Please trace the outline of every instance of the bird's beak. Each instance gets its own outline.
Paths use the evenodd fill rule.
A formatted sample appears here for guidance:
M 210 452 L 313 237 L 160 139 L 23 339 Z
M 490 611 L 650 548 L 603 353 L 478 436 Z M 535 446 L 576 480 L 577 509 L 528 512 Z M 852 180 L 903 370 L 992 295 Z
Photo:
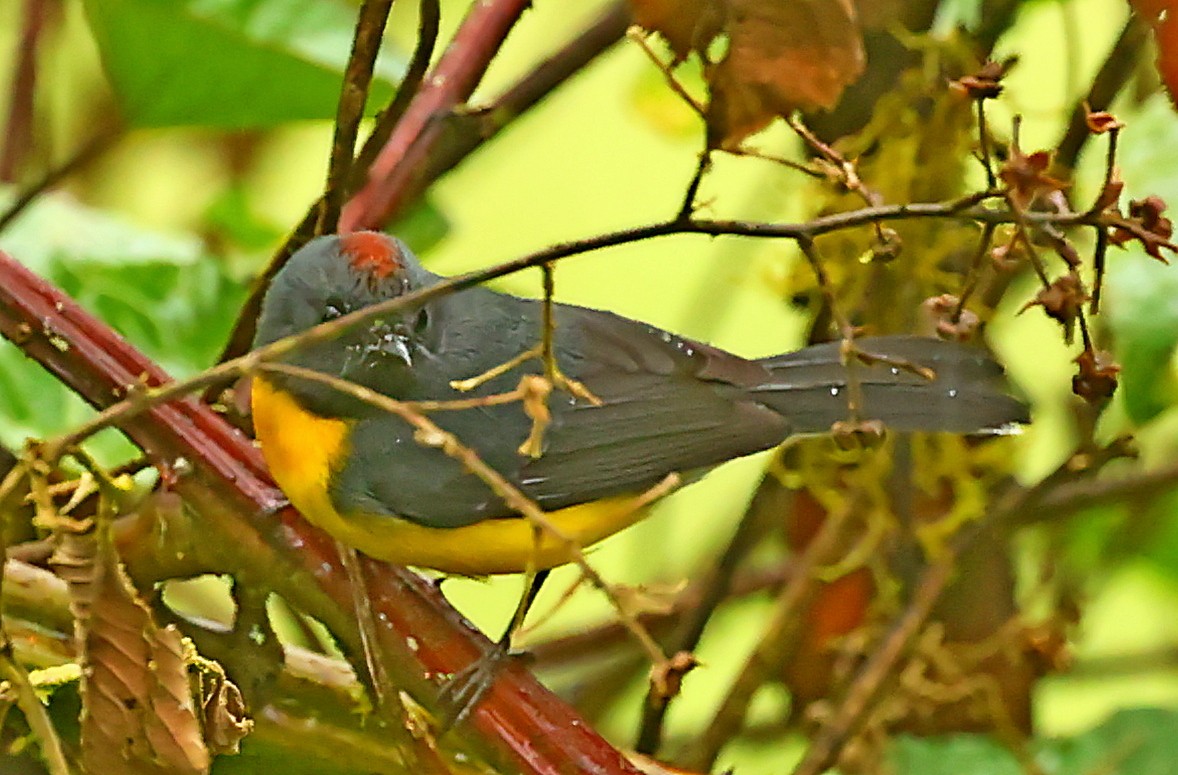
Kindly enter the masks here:
M 401 336 L 394 334 L 391 340 L 382 349 L 387 353 L 395 356 L 405 363 L 406 366 L 413 366 L 412 358 L 407 339 Z
M 407 366 L 413 366 L 412 353 L 409 342 L 409 337 L 399 324 L 391 327 L 383 326 L 379 334 L 379 338 L 376 349 L 383 354 L 390 355 L 399 359 Z

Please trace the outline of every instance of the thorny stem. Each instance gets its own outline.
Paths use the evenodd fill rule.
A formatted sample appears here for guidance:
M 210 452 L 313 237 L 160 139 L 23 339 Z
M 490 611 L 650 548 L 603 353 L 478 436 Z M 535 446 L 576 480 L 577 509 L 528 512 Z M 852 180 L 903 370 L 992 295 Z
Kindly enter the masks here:
M 582 572 L 598 590 L 604 593 L 626 626 L 656 665 L 665 664 L 666 658 L 655 641 L 618 597 L 608 583 L 592 568 L 577 541 L 569 537 L 549 520 L 541 508 L 514 485 L 482 460 L 476 453 L 451 434 L 443 430 L 425 416 L 399 401 L 343 379 L 312 370 L 278 363 L 267 363 L 257 366 L 261 371 L 270 371 L 301 379 L 320 383 L 372 406 L 400 417 L 419 432 L 414 437 L 421 443 L 438 448 L 461 464 L 491 489 L 507 506 L 527 519 L 537 528 L 560 542 L 568 551 Z M 679 476 L 670 473 L 664 480 L 633 500 L 633 508 L 642 509 L 678 486 Z

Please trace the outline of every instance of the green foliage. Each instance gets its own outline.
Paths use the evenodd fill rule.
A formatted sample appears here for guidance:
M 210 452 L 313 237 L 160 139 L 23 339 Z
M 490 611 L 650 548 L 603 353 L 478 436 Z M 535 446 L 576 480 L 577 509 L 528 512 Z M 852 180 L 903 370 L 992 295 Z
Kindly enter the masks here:
M 1168 775 L 1174 772 L 1174 765 L 1178 758 L 1178 712 L 1159 708 L 1136 708 L 1118 712 L 1100 725 L 1073 738 L 1051 742 L 1045 745 L 1038 758 L 1048 772 L 1060 775 L 1082 775 L 1099 772 L 1109 775 Z
M 58 284 L 85 309 L 103 319 L 173 374 L 188 374 L 210 365 L 222 345 L 245 297 L 246 285 L 230 276 L 221 262 L 203 255 L 200 244 L 195 239 L 172 237 L 148 231 L 57 196 L 41 200 L 0 241 L 0 246 Z M 91 412 L 75 395 L 7 342 L 0 345 L 0 415 L 3 441 L 18 448 L 26 436 L 42 437 L 65 430 L 85 419 Z M 97 446 L 104 461 L 126 456 L 130 449 L 122 439 L 109 434 Z
M 1129 418 L 1138 424 L 1146 423 L 1172 404 L 1175 396 L 1171 360 L 1178 343 L 1178 276 L 1171 267 L 1146 258 L 1142 254 L 1128 258 L 1119 255 L 1116 271 L 1110 276 L 1105 319 L 1115 336 L 1115 352 L 1122 369 L 1122 399 Z
M 355 22 L 353 12 L 343 3 L 298 0 L 85 0 L 86 12 L 106 70 L 129 122 L 141 127 L 200 126 L 231 128 L 272 126 L 294 120 L 331 118 L 335 113 L 340 83 Z M 385 53 L 370 95 L 373 107 L 387 103 L 403 65 Z
M 1024 771 L 1010 752 L 999 743 L 986 736 L 976 735 L 954 735 L 945 737 L 929 738 L 901 737 L 896 739 L 890 752 L 891 762 L 897 775 L 1019 775 Z
M 1085 775 L 1098 772 L 1108 775 L 1170 775 L 1178 758 L 1178 712 L 1154 708 L 1140 708 L 1120 711 L 1095 728 L 1075 737 L 1043 741 L 1033 756 L 1044 775 Z M 891 761 L 896 775 L 1018 775 L 1026 770 L 1009 750 L 990 738 L 978 735 L 958 735 L 940 738 L 899 737 L 891 749 Z

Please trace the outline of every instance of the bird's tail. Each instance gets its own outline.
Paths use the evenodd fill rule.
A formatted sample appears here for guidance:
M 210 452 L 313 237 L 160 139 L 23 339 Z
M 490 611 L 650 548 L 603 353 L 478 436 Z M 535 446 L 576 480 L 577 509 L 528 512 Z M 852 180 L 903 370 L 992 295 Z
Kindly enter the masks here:
M 881 357 L 882 362 L 869 365 L 859 363 L 853 364 L 862 393 L 863 404 L 858 415 L 862 420 L 880 420 L 893 430 L 998 433 L 1030 420 L 1026 405 L 1009 394 L 1002 368 L 981 349 L 957 343 L 917 336 L 880 336 L 855 340 L 860 350 Z M 837 421 L 848 419 L 848 367 L 842 363 L 838 341 L 760 360 L 760 364 L 771 372 L 772 378 L 751 390 L 758 400 L 789 418 L 793 433 L 824 433 Z M 894 364 L 908 363 L 933 369 L 937 377 L 932 381 Z

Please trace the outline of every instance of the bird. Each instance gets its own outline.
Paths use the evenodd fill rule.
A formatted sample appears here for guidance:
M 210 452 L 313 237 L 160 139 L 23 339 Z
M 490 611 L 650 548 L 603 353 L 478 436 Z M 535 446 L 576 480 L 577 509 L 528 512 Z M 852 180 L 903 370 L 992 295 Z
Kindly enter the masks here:
M 552 352 L 560 374 L 584 386 L 585 391 L 555 391 L 547 398 L 550 417 L 537 454 L 520 451 L 534 424 L 521 402 L 497 403 L 434 413 L 430 418 L 536 503 L 552 523 L 584 548 L 647 516 L 640 497 L 673 473 L 689 483 L 725 461 L 777 446 L 794 435 L 826 433 L 848 415 L 848 370 L 838 341 L 762 358 L 747 358 L 608 311 L 552 302 Z M 460 462 L 435 446 L 421 444 L 412 425 L 331 385 L 270 370 L 254 375 L 250 401 L 255 434 L 272 475 L 296 509 L 339 541 L 377 559 L 466 577 L 550 569 L 573 559 L 568 544 L 536 533 L 531 524 Z M 545 373 L 539 358 L 520 359 L 540 341 L 545 303 L 475 286 L 352 326 L 335 338 L 299 347 L 279 358 L 283 363 L 354 383 L 400 401 L 444 401 L 509 393 L 524 375 Z M 982 348 L 928 337 L 892 335 L 857 338 L 856 347 L 873 363 L 856 365 L 860 417 L 899 431 L 998 432 L 1029 421 L 1027 406 L 1009 393 L 1003 370 Z M 426 269 L 404 242 L 378 231 L 319 236 L 297 251 L 274 277 L 263 299 L 253 346 L 262 347 L 374 304 L 436 285 L 446 279 Z M 466 393 L 455 385 L 488 373 L 490 377 Z M 933 370 L 933 378 L 917 373 L 903 364 Z

